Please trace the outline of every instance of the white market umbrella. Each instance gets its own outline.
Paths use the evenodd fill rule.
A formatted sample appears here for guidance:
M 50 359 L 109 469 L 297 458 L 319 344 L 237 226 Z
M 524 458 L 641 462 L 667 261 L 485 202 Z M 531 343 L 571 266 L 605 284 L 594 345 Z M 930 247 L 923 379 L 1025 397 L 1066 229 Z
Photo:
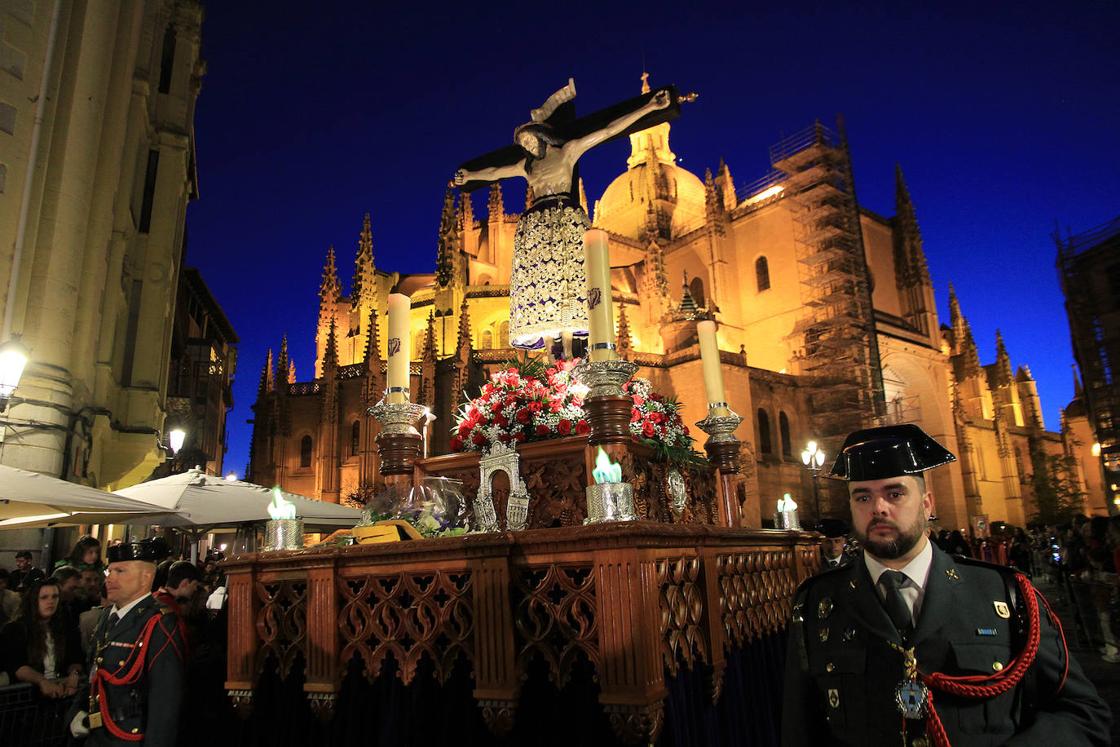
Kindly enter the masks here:
M 268 507 L 273 498 L 273 490 L 254 484 L 205 474 L 196 468 L 183 473 L 142 483 L 117 491 L 119 496 L 155 505 L 174 514 L 159 522 L 159 526 L 198 529 L 266 521 L 270 518 Z M 294 504 L 297 518 L 302 518 L 306 527 L 351 527 L 362 518 L 359 510 L 335 504 L 313 500 L 297 495 L 280 491 L 284 499 Z
M 9 527 L 25 528 L 32 527 L 85 524 L 130 523 L 140 520 L 162 520 L 169 515 L 164 508 L 141 501 L 127 500 L 113 493 L 16 468 L 0 465 L 0 528 Z

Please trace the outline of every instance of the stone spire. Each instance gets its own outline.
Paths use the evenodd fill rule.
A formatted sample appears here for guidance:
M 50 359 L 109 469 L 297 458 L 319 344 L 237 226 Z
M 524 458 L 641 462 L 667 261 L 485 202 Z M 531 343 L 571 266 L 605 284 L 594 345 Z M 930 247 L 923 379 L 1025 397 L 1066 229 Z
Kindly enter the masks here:
M 620 303 L 619 316 L 617 324 L 617 344 L 616 351 L 621 359 L 628 360 L 632 348 L 632 340 L 629 323 L 627 315 L 625 303 Z
M 1009 356 L 1000 331 L 996 329 L 996 348 L 997 352 L 996 367 L 996 379 L 999 386 L 1007 386 L 1011 384 L 1013 380 L 1012 370 Z
M 698 317 L 698 307 L 690 292 L 687 271 L 683 273 L 682 299 L 677 311 L 677 315 L 681 318 L 694 319 Z
M 459 229 L 468 230 L 472 228 L 474 222 L 473 205 L 471 197 L 469 193 L 463 193 L 459 201 Z
M 895 261 L 897 267 L 905 267 L 907 272 L 905 280 L 909 283 L 921 283 L 927 285 L 931 283 L 927 262 L 923 247 L 921 234 L 912 200 L 900 165 L 896 163 L 896 208 L 894 220 L 896 232 L 895 245 L 896 254 Z
M 490 187 L 488 202 L 488 218 L 489 222 L 500 221 L 504 218 L 504 206 L 502 190 L 500 182 L 493 182 Z
M 338 365 L 336 326 L 333 317 L 330 321 L 323 361 L 323 372 L 336 370 Z
M 294 360 L 289 360 L 289 364 L 287 374 L 287 381 L 289 384 L 293 384 L 297 382 L 296 373 L 296 366 Z
M 469 312 L 466 298 L 464 298 L 460 311 L 457 340 L 456 351 L 459 352 L 472 349 Z
M 364 216 L 362 229 L 359 236 L 358 249 L 355 259 L 354 273 L 351 284 L 351 308 L 367 308 L 375 303 L 376 285 L 370 215 L 367 211 Z
M 705 193 L 705 211 L 709 221 L 722 215 L 724 207 L 722 195 L 721 194 L 710 169 L 705 169 L 704 179 Z
M 368 325 L 368 331 L 364 355 L 364 360 L 369 370 L 379 366 L 377 365 L 381 362 L 380 353 L 377 314 L 376 308 L 370 310 Z
M 322 273 L 321 284 L 319 294 L 321 301 L 321 308 L 325 308 L 336 301 L 341 291 L 341 284 L 338 277 L 336 263 L 334 245 L 330 245 L 328 250 Z
M 459 246 L 459 232 L 457 222 L 454 192 L 449 188 L 445 193 L 439 228 L 437 247 L 436 280 L 438 286 L 447 287 L 456 279 L 457 257 Z M 463 201 L 469 204 L 469 196 L 463 195 Z
M 641 86 L 640 93 L 645 94 L 650 93 L 651 90 L 649 84 L 649 73 L 644 70 L 640 78 L 641 80 Z
M 289 373 L 289 356 L 286 332 L 282 337 L 279 352 L 276 363 L 276 369 L 275 380 L 278 382 L 287 381 Z
M 978 351 L 968 322 L 961 311 L 959 301 L 951 283 L 949 289 L 950 313 L 953 341 L 953 356 L 959 360 L 959 375 L 963 377 L 978 374 L 980 367 Z
M 725 210 L 729 211 L 734 209 L 738 203 L 736 191 L 729 168 L 721 156 L 715 179 L 716 185 L 721 193 Z
M 425 333 L 424 343 L 421 357 L 425 360 L 435 360 L 437 356 L 435 331 L 434 326 L 434 313 L 430 312 L 429 314 L 427 327 Z
M 270 347 L 267 352 L 266 361 L 262 370 L 258 387 L 258 396 L 262 395 L 274 389 L 273 369 L 273 352 Z

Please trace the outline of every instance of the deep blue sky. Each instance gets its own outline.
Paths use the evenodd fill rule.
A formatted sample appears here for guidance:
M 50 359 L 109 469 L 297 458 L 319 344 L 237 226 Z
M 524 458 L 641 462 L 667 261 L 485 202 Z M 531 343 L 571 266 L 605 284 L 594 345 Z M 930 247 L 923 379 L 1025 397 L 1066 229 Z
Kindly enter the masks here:
M 954 283 L 986 363 L 993 362 L 995 328 L 1002 330 L 1014 365 L 1028 363 L 1039 382 L 1048 428 L 1057 429 L 1059 408 L 1072 397 L 1070 343 L 1054 263 L 1054 225 L 1080 232 L 1120 215 L 1119 7 L 1115 2 L 963 5 L 952 10 L 899 3 L 857 10 L 812 3 L 595 3 L 245 3 L 209 2 L 201 36 L 207 65 L 196 120 L 201 197 L 190 207 L 188 264 L 198 266 L 242 339 L 226 467 L 241 474 L 247 461 L 251 410 L 265 353 L 287 331 L 301 381 L 312 373 L 319 273 L 328 244 L 336 245 L 343 282 L 348 282 L 363 212 L 372 213 L 375 260 L 382 269 L 431 272 L 444 184 L 458 162 L 508 143 L 514 126 L 571 75 L 576 78 L 583 113 L 636 93 L 644 65 L 654 84 L 672 83 L 702 95 L 673 126 L 672 145 L 683 166 L 700 175 L 724 156 L 738 185 L 766 172 L 768 145 L 814 121 L 846 117 L 860 201 L 875 212 L 893 214 L 893 167 L 902 163 L 918 212 L 943 321 L 947 321 L 947 283 Z M 580 163 L 590 200 L 623 170 L 629 145 L 622 141 L 596 150 Z M 506 207 L 518 208 L 522 195 L 507 187 Z

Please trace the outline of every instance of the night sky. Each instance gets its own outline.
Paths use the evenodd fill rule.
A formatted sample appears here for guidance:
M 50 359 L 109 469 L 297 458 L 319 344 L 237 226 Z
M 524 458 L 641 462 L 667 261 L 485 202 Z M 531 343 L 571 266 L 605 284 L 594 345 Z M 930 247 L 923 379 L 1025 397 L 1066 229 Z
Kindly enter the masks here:
M 643 67 L 654 85 L 671 83 L 702 95 L 673 125 L 671 143 L 681 165 L 700 176 L 724 157 L 738 186 L 766 173 L 768 145 L 820 118 L 830 126 L 839 112 L 847 122 L 859 198 L 863 206 L 887 216 L 894 214 L 894 164 L 902 165 L 916 206 L 943 322 L 948 322 L 947 285 L 953 282 L 986 364 L 994 361 L 995 329 L 1001 328 L 1014 366 L 1027 363 L 1037 378 L 1048 428 L 1057 430 L 1059 409 L 1072 397 L 1072 355 L 1051 236 L 1057 226 L 1081 233 L 1120 214 L 1119 4 L 1112 2 L 1019 4 L 937 11 L 900 2 L 858 11 L 808 3 L 722 4 L 622 3 L 248 3 L 208 2 L 201 36 L 207 65 L 196 117 L 200 197 L 189 209 L 187 264 L 199 267 L 241 339 L 226 469 L 242 474 L 248 458 L 251 409 L 265 352 L 287 332 L 300 381 L 312 376 L 320 272 L 327 247 L 334 244 L 347 287 L 363 213 L 371 212 L 377 267 L 404 272 L 433 272 L 438 220 L 445 184 L 458 163 L 510 142 L 512 129 L 571 75 L 577 82 L 579 111 L 586 113 L 637 93 Z M 595 149 L 580 162 L 590 202 L 625 168 L 628 141 Z M 521 209 L 522 183 L 504 185 L 507 211 Z M 485 194 L 476 194 L 476 215 L 484 209 Z

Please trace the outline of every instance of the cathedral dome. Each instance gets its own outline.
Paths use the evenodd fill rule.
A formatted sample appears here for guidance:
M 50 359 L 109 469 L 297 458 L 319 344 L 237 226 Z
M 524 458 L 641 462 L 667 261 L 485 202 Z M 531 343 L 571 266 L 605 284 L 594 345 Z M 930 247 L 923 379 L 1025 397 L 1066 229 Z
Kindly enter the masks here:
M 669 123 L 664 123 L 630 135 L 632 152 L 627 162 L 627 171 L 615 178 L 594 207 L 594 225 L 610 232 L 638 240 L 644 239 L 650 221 L 656 221 L 661 228 L 661 235 L 666 238 L 679 236 L 703 225 L 705 218 L 705 187 L 700 178 L 676 164 L 676 157 L 669 147 Z M 666 227 L 670 233 L 665 237 Z

